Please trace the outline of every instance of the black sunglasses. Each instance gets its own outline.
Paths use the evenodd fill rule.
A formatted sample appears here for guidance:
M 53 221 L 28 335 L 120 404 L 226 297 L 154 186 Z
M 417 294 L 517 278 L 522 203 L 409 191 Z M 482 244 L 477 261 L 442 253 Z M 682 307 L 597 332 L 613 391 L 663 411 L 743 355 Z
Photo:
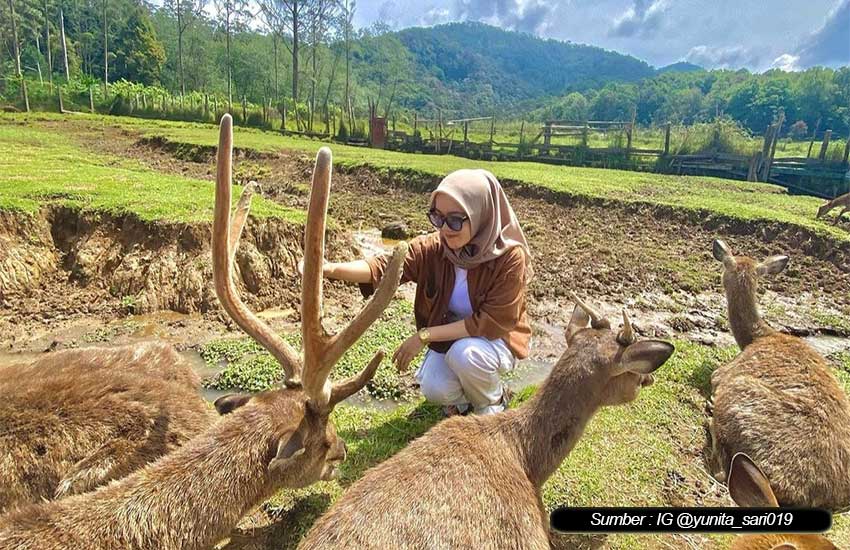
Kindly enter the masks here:
M 460 231 L 465 221 L 470 218 L 467 216 L 456 214 L 449 214 L 448 216 L 444 216 L 432 208 L 428 213 L 429 221 L 438 229 L 440 229 L 444 223 L 453 231 Z

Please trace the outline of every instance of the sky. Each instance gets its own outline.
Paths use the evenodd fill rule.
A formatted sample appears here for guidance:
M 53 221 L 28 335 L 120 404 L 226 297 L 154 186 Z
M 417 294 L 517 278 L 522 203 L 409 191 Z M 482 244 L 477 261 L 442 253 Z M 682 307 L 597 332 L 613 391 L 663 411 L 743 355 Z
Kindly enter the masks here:
M 380 20 L 395 29 L 470 20 L 483 22 L 506 29 L 527 32 L 541 37 L 592 45 L 632 55 L 658 67 L 681 61 L 688 61 L 709 68 L 744 68 L 759 72 L 775 67 L 787 70 L 798 70 L 817 65 L 833 66 L 850 65 L 850 0 L 503 0 L 356 0 L 355 24 L 359 27 L 367 27 Z

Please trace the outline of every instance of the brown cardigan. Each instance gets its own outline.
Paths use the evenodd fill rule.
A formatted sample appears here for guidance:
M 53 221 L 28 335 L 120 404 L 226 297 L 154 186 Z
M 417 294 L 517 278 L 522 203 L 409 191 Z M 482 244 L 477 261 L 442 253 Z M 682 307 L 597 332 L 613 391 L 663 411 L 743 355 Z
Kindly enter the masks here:
M 467 280 L 473 315 L 464 319 L 467 332 L 472 336 L 478 336 L 490 339 L 502 338 L 517 359 L 527 358 L 531 331 L 526 312 L 525 286 L 525 255 L 521 247 L 514 247 L 503 255 L 468 271 Z M 403 268 L 402 283 L 411 281 L 416 283 L 414 314 L 417 329 L 447 324 L 456 320 L 448 310 L 448 306 L 455 281 L 454 265 L 443 256 L 443 246 L 437 232 L 411 239 Z M 379 256 L 366 260 L 371 270 L 372 283 L 360 285 L 365 297 L 374 293 L 374 288 L 381 279 L 389 261 L 389 256 Z M 430 348 L 445 353 L 453 342 L 431 342 Z

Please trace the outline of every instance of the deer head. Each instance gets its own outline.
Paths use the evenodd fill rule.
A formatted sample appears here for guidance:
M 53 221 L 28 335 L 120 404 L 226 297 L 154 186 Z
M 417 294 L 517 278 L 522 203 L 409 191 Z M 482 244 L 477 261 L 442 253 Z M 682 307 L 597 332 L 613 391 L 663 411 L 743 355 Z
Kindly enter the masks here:
M 714 241 L 712 250 L 714 258 L 723 264 L 722 282 L 726 294 L 729 320 L 732 331 L 741 350 L 757 338 L 774 332 L 761 318 L 757 305 L 758 282 L 761 277 L 778 274 L 788 266 L 789 257 L 784 255 L 771 256 L 760 262 L 745 256 L 734 256 L 726 243 L 719 239 Z
M 729 469 L 728 486 L 731 498 L 739 507 L 780 507 L 772 490 L 768 479 L 759 467 L 745 453 L 737 453 L 733 458 Z M 731 546 L 732 550 L 837 550 L 836 546 L 822 536 L 811 534 L 800 534 L 794 535 L 772 534 L 770 535 L 744 535 L 737 537 Z
M 215 403 L 219 412 L 240 416 L 246 422 L 257 421 L 254 409 L 274 412 L 262 416 L 269 433 L 268 473 L 275 485 L 292 487 L 306 485 L 318 479 L 332 479 L 336 465 L 345 458 L 345 447 L 328 418 L 335 405 L 365 386 L 377 370 L 384 353 L 380 350 L 359 374 L 337 383 L 329 382 L 330 371 L 343 354 L 381 314 L 390 302 L 398 286 L 407 245 L 401 242 L 395 249 L 390 265 L 373 298 L 339 334 L 328 334 L 322 324 L 322 270 L 326 221 L 331 175 L 331 152 L 326 146 L 319 150 L 314 169 L 305 232 L 304 268 L 301 305 L 303 353 L 299 354 L 241 301 L 232 278 L 234 254 L 249 213 L 251 198 L 257 186 L 253 183 L 246 186 L 231 218 L 232 144 L 232 117 L 226 113 L 221 120 L 217 164 L 216 191 L 212 249 L 215 289 L 223 308 L 235 323 L 273 355 L 284 370 L 284 387 L 253 396 L 239 395 L 224 396 Z
M 627 312 L 623 310 L 623 326 L 617 334 L 612 331 L 609 321 L 601 316 L 573 293 L 571 296 L 576 306 L 566 330 L 566 338 L 568 347 L 584 348 L 591 367 L 608 378 L 602 394 L 601 405 L 609 406 L 627 403 L 635 399 L 641 388 L 650 385 L 654 382 L 652 373 L 667 361 L 675 350 L 672 344 L 658 340 L 637 341 L 636 336 Z

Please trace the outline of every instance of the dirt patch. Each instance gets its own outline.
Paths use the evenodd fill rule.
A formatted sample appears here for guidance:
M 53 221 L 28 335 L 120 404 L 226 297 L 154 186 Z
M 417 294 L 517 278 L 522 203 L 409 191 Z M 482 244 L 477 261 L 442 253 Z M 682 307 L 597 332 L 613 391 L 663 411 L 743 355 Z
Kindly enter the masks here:
M 148 223 L 130 215 L 117 216 L 50 206 L 34 216 L 0 211 L 0 345 L 32 332 L 21 328 L 46 323 L 56 330 L 55 323 L 83 315 L 113 316 L 167 310 L 184 313 L 217 312 L 219 307 L 213 288 L 210 244 L 212 224 Z M 297 260 L 301 257 L 303 226 L 280 220 L 251 218 L 245 228 L 236 255 L 234 278 L 246 303 L 258 311 L 274 306 L 295 310 L 300 302 L 300 286 L 296 269 Z M 351 255 L 338 231 L 331 230 L 328 239 L 328 256 L 333 258 Z M 332 297 L 336 287 L 329 286 Z

